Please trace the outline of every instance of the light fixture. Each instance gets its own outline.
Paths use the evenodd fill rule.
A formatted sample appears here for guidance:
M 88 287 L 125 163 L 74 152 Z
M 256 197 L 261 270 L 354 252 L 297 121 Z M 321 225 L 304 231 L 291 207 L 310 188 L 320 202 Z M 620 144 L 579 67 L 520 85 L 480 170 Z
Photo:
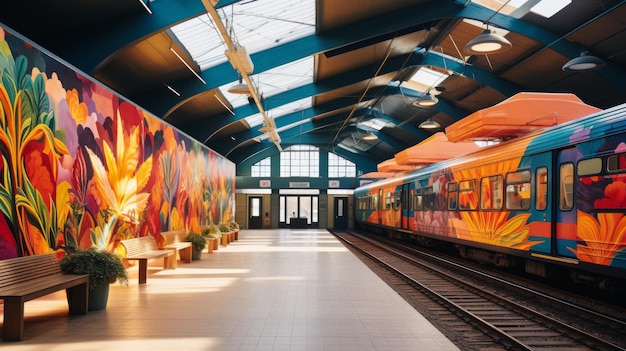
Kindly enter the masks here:
M 575 72 L 594 70 L 605 66 L 607 62 L 595 56 L 590 55 L 588 51 L 585 51 L 580 54 L 580 56 L 570 60 L 562 67 L 562 71 Z
M 235 84 L 228 88 L 227 92 L 234 94 L 245 94 L 251 96 L 251 91 L 249 86 L 245 83 L 243 83 L 242 76 L 240 72 L 239 71 L 237 72 L 239 77 L 238 83 Z M 254 98 L 253 101 L 254 103 Z
M 172 46 L 169 47 L 170 51 L 186 66 L 188 70 L 192 73 L 204 84 L 206 84 L 206 81 L 187 63 L 176 51 Z
M 250 89 L 249 89 L 248 85 L 241 82 L 238 83 L 233 85 L 234 86 L 229 87 L 228 91 L 229 93 L 238 94 L 245 94 L 250 95 L 251 93 Z
M 365 134 L 362 138 L 364 140 L 375 140 L 379 138 L 375 135 L 376 134 L 370 132 L 370 133 Z
M 145 0 L 139 0 L 139 1 L 147 12 L 149 13 L 147 14 L 152 14 L 152 11 L 149 6 L 146 2 L 143 1 Z
M 502 52 L 507 50 L 511 48 L 512 44 L 505 38 L 499 35 L 495 34 L 489 29 L 487 24 L 487 28 L 478 36 L 471 40 L 465 45 L 464 50 L 469 53 L 479 55 L 489 54 Z
M 441 86 L 436 86 L 436 87 L 429 89 L 428 92 L 430 95 L 435 96 L 439 95 L 445 91 L 445 87 Z
M 419 107 L 430 107 L 436 105 L 439 101 L 437 97 L 428 94 L 424 96 L 419 98 L 411 104 L 414 106 Z
M 165 83 L 163 83 L 165 87 L 167 87 L 171 92 L 180 97 L 181 95 L 180 93 L 171 86 Z
M 431 119 L 428 119 L 420 124 L 419 127 L 421 129 L 431 130 L 440 128 L 441 126 L 439 123 Z

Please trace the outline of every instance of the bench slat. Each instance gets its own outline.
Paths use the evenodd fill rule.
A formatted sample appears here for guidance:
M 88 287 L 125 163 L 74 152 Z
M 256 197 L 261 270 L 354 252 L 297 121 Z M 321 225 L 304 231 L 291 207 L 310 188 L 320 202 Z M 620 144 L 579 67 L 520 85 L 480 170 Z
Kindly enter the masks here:
M 185 239 L 187 232 L 183 229 L 179 229 L 181 230 L 176 230 L 161 232 L 161 235 L 164 239 L 164 248 L 174 250 L 176 254 L 180 255 L 181 260 L 187 263 L 191 263 L 192 259 L 192 244 L 186 241 Z M 176 256 L 174 259 L 174 265 L 176 265 Z
M 164 258 L 164 269 L 171 267 L 174 268 L 170 261 L 175 252 L 171 250 L 163 249 L 164 250 L 159 249 L 155 238 L 151 235 L 147 236 L 123 240 L 119 241 L 126 248 L 126 255 L 125 260 L 134 260 L 139 261 L 139 284 L 145 284 L 147 280 L 147 260 L 159 258 Z
M 86 314 L 88 309 L 89 275 L 85 274 L 80 275 L 68 274 L 63 274 L 55 253 L 51 253 L 0 260 L 0 299 L 4 299 L 4 321 L 2 335 L 4 340 L 18 341 L 23 339 L 24 319 L 24 303 L 33 299 L 44 296 L 57 291 L 65 289 L 68 295 L 68 301 L 74 301 L 70 306 L 70 314 Z

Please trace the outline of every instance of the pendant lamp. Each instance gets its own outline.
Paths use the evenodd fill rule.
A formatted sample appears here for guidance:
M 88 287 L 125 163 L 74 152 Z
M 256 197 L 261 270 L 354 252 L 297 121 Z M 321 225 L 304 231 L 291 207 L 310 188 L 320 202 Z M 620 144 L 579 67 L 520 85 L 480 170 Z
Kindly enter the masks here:
M 585 51 L 580 54 L 580 56 L 570 60 L 562 67 L 562 71 L 575 72 L 594 70 L 603 67 L 606 65 L 605 61 L 595 56 L 590 55 L 588 51 Z
M 505 38 L 499 35 L 493 33 L 488 27 L 482 32 L 482 34 L 469 41 L 464 47 L 465 51 L 472 54 L 481 55 L 503 52 L 511 48 L 512 44 Z

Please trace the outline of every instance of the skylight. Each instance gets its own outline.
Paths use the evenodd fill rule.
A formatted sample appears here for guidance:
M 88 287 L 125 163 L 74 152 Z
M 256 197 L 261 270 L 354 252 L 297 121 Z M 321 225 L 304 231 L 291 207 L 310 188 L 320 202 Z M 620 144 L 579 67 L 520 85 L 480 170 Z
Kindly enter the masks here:
M 547 18 L 551 17 L 558 12 L 571 3 L 571 0 L 554 0 L 546 1 L 548 0 L 543 0 L 539 2 L 539 3 L 532 7 L 530 11 L 540 15 Z
M 312 101 L 310 97 L 302 99 L 274 108 L 266 112 L 268 117 L 276 119 L 285 115 L 310 108 L 312 105 Z M 251 129 L 262 124 L 263 120 L 259 113 L 245 118 L 246 122 Z M 287 128 L 282 127 L 276 130 L 280 131 Z
M 364 130 L 368 132 L 375 131 L 379 131 L 383 128 L 385 127 L 389 127 L 390 128 L 395 126 L 393 123 L 379 118 L 372 118 L 374 119 L 367 120 L 359 123 L 358 128 Z
M 532 12 L 547 18 L 550 18 L 571 3 L 571 0 L 502 0 L 471 0 L 473 2 L 505 15 L 509 15 L 520 18 L 528 12 Z
M 315 30 L 315 1 L 287 0 L 259 0 L 255 1 L 238 2 L 218 9 L 222 21 L 227 27 L 233 40 L 246 48 L 247 52 L 251 54 L 313 34 Z M 195 18 L 172 27 L 171 31 L 187 50 L 198 65 L 203 70 L 221 63 L 226 62 L 225 51 L 226 47 L 208 14 L 204 14 Z
M 289 63 L 261 73 L 251 76 L 252 81 L 260 95 L 267 99 L 278 94 L 294 89 L 313 82 L 313 69 L 314 61 L 312 55 L 303 59 L 295 61 Z M 233 106 L 235 108 L 242 106 L 248 103 L 248 99 L 245 95 L 228 93 L 228 88 L 238 82 L 232 81 L 219 87 L 220 90 Z
M 448 74 L 437 71 L 423 66 L 417 72 L 414 76 L 410 78 L 408 82 L 404 83 L 403 82 L 403 86 L 420 91 L 426 93 L 429 89 L 437 86 L 448 77 Z

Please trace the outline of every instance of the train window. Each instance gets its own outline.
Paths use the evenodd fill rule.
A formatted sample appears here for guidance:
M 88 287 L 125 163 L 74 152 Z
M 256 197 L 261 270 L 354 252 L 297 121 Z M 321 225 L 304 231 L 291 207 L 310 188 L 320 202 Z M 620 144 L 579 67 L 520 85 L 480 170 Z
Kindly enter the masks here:
M 458 206 L 460 210 L 474 210 L 477 208 L 478 196 L 478 182 L 475 178 L 471 180 L 468 180 L 459 182 L 459 197 Z
M 497 175 L 495 176 L 486 177 L 481 179 L 481 198 L 480 196 L 481 209 L 485 210 L 494 209 L 502 209 L 502 199 L 503 179 L 501 175 Z
M 506 177 L 506 182 L 507 184 L 511 183 L 515 183 L 530 182 L 531 178 L 531 176 L 530 171 L 526 170 L 521 170 L 523 171 L 511 172 L 513 173 L 508 173 Z
M 607 171 L 611 172 L 622 171 L 626 170 L 626 153 L 621 153 L 623 154 L 612 155 L 608 157 L 607 162 Z
M 436 208 L 434 208 L 435 202 L 435 195 L 433 191 L 433 186 L 428 186 L 430 187 L 423 188 L 423 209 L 426 210 L 432 210 Z
M 387 192 L 385 198 L 385 206 L 384 208 L 388 210 L 389 208 L 390 210 L 393 194 L 391 192 Z
M 577 172 L 578 176 L 584 176 L 593 175 L 601 173 L 602 169 L 602 158 L 593 158 L 579 161 L 577 165 Z
M 545 210 L 547 206 L 547 193 L 548 185 L 547 187 L 548 182 L 547 177 L 547 167 L 538 167 L 536 170 L 535 181 L 536 190 L 535 188 L 536 199 L 535 208 L 538 210 Z
M 531 190 L 531 173 L 527 170 L 518 171 L 507 174 L 506 179 L 507 183 L 506 188 L 506 208 L 510 210 L 527 210 L 530 208 Z
M 559 200 L 560 198 L 559 206 L 561 210 L 570 210 L 573 208 L 573 204 L 574 196 L 573 191 L 574 183 L 573 185 L 574 175 L 574 165 L 571 163 L 567 163 L 560 166 L 559 191 Z
M 414 206 L 415 206 L 414 209 L 417 210 L 422 210 L 423 208 L 423 200 L 422 195 L 415 195 Z
M 448 209 L 450 210 L 454 210 L 457 208 L 458 198 L 458 184 L 456 183 L 449 183 L 448 186 Z
M 395 194 L 392 205 L 394 210 L 398 210 L 400 208 L 402 191 L 397 191 Z
M 372 210 L 378 210 L 379 196 L 380 195 L 373 195 L 371 199 L 372 200 L 370 208 Z

